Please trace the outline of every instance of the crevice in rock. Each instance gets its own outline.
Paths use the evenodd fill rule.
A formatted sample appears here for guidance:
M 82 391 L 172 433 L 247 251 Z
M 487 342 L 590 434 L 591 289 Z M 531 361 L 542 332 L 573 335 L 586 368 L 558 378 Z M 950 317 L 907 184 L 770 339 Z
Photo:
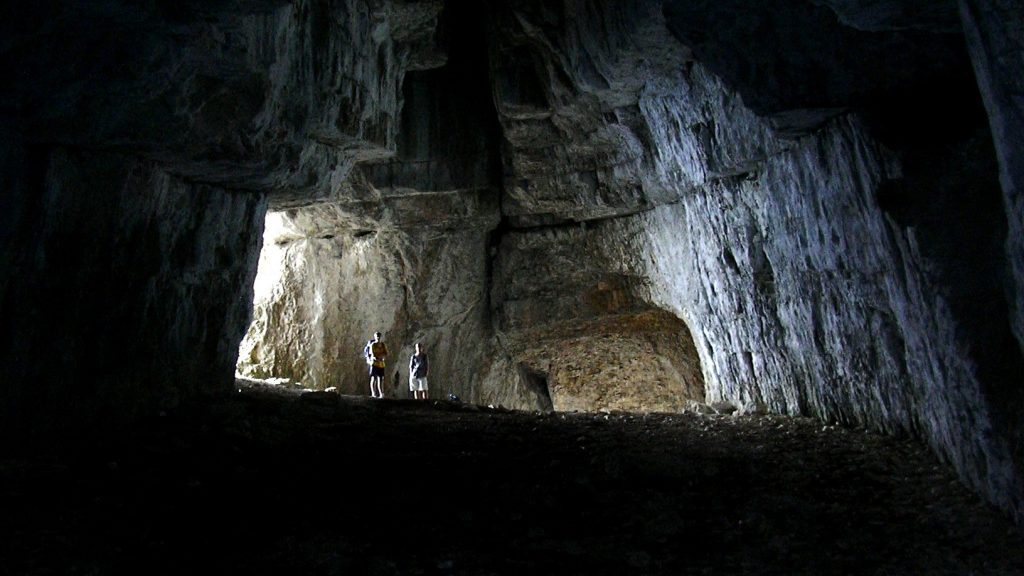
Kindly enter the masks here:
M 522 47 L 506 54 L 500 67 L 494 70 L 493 75 L 496 80 L 495 92 L 501 103 L 508 106 L 519 107 L 527 112 L 539 111 L 548 109 L 548 97 L 536 68 L 536 64 L 532 55 L 527 49 Z
M 540 410 L 549 412 L 554 410 L 548 384 L 548 376 L 546 373 L 530 369 L 526 364 L 518 364 L 521 379 L 525 384 L 529 393 L 535 396 L 537 400 L 537 404 Z

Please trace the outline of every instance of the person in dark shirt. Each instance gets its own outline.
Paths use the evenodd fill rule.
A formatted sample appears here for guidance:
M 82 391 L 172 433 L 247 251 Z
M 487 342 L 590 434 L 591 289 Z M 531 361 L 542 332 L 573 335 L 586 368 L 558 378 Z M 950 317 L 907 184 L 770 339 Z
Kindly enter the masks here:
M 428 358 L 423 346 L 418 342 L 415 346 L 415 352 L 410 358 L 409 368 L 410 374 L 409 380 L 410 384 L 410 391 L 414 393 L 414 398 L 422 400 L 428 399 L 428 381 L 427 377 L 429 369 Z

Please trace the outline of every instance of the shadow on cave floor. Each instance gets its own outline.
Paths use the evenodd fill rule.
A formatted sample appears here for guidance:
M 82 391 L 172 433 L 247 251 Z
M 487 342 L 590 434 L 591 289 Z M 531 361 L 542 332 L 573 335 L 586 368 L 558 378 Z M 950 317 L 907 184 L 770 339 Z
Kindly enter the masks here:
M 533 414 L 438 402 L 380 401 L 321 393 L 283 395 L 246 389 L 237 394 L 177 409 L 117 445 L 76 451 L 72 457 L 0 462 L 0 524 L 6 536 L 0 539 L 0 572 L 23 574 L 199 573 L 302 574 L 1024 574 L 1024 545 L 1009 521 L 976 500 L 917 444 L 801 419 L 767 416 L 702 416 L 690 414 Z

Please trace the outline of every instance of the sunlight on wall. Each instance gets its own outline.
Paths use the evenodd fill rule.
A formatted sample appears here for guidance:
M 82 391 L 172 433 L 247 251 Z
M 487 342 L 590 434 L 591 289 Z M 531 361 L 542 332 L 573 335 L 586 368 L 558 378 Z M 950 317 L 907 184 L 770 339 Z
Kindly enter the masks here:
M 283 212 L 268 212 L 266 218 L 263 239 L 263 245 L 259 260 L 257 273 L 254 283 L 254 302 L 258 303 L 268 300 L 275 287 L 279 285 L 285 266 L 284 252 L 289 241 L 300 237 L 297 231 L 293 228 Z
M 236 376 L 252 376 L 250 363 L 255 359 L 257 349 L 267 328 L 266 318 L 258 312 L 265 304 L 274 300 L 276 290 L 281 290 L 283 285 L 282 281 L 287 268 L 287 250 L 290 242 L 303 237 L 294 227 L 283 212 L 271 212 L 266 215 L 262 249 L 259 258 L 258 267 L 253 289 L 253 320 L 240 345 L 238 361 L 236 367 Z

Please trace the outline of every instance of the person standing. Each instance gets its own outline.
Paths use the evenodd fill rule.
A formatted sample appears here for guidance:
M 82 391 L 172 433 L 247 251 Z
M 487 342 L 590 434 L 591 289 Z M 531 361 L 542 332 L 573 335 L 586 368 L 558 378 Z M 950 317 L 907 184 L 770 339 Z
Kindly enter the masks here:
M 415 352 L 410 358 L 409 368 L 410 374 L 409 382 L 410 391 L 414 393 L 414 399 L 424 400 L 428 399 L 428 381 L 427 376 L 429 369 L 429 365 L 428 358 L 423 346 L 419 342 L 415 346 Z
M 372 398 L 383 398 L 383 383 L 384 373 L 388 351 L 386 346 L 382 340 L 382 333 L 376 332 L 373 339 L 369 341 L 364 349 L 364 354 L 367 360 L 369 366 L 370 386 L 370 390 Z

